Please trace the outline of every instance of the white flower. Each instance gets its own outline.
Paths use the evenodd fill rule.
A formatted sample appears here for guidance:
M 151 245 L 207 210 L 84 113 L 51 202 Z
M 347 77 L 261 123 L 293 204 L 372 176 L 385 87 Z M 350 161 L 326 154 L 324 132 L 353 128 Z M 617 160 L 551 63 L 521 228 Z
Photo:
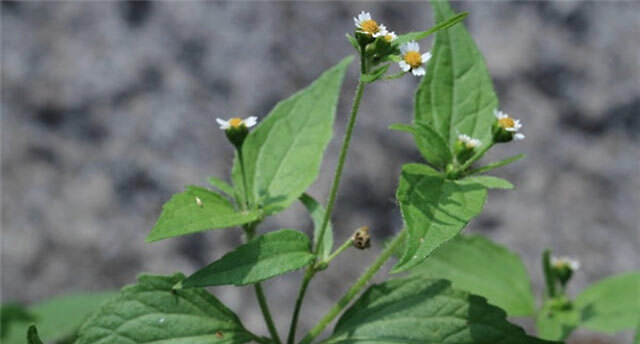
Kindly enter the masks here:
M 387 30 L 385 26 L 376 22 L 376 21 L 372 19 L 370 13 L 362 11 L 358 16 L 353 18 L 355 25 L 357 28 L 357 32 L 365 33 L 373 37 L 385 36 L 387 34 Z
M 236 128 L 244 124 L 248 128 L 255 126 L 257 123 L 258 118 L 255 116 L 250 116 L 250 117 L 243 119 L 236 117 L 232 118 L 228 120 L 224 120 L 218 117 L 216 120 L 222 130 L 226 130 L 230 128 Z
M 551 257 L 551 263 L 555 268 L 569 267 L 572 271 L 576 271 L 580 268 L 580 264 L 578 260 L 570 258 L 570 257 L 563 256 L 561 257 Z
M 505 113 L 494 108 L 494 116 L 498 119 L 498 123 L 501 127 L 507 131 L 514 133 L 513 139 L 517 140 L 521 140 L 525 138 L 524 134 L 518 132 L 522 127 L 520 120 L 514 119 L 510 117 Z
M 481 145 L 481 141 L 477 139 L 471 138 L 470 136 L 463 134 L 458 134 L 458 139 L 464 143 L 467 148 L 474 148 Z
M 423 66 L 432 56 L 430 52 L 427 52 L 421 55 L 419 49 L 419 45 L 416 41 L 411 41 L 400 46 L 400 51 L 402 55 L 402 59 L 399 63 L 400 68 L 405 72 L 411 71 L 413 75 L 418 76 L 425 75 L 426 71 Z
M 395 32 L 387 32 L 384 36 L 384 37 L 387 42 L 391 42 L 395 40 L 397 38 L 397 34 L 396 36 Z

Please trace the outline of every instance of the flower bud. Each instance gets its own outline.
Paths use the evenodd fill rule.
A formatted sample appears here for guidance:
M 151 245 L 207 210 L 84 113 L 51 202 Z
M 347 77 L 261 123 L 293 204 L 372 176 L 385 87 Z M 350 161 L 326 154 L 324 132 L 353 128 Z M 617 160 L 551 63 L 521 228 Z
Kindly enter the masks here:
M 555 273 L 555 275 L 562 286 L 564 288 L 572 276 L 574 271 L 578 270 L 580 265 L 577 260 L 566 257 L 561 257 L 557 258 L 552 256 L 551 261 L 551 266 Z
M 511 118 L 507 114 L 502 112 L 503 111 L 494 110 L 494 114 L 496 118 L 496 120 L 492 126 L 493 141 L 497 143 L 504 143 L 509 142 L 513 140 L 522 140 L 525 136 L 521 133 L 518 132 L 522 125 L 519 120 Z
M 220 126 L 220 129 L 225 130 L 226 136 L 231 143 L 238 148 L 241 147 L 245 139 L 249 133 L 249 128 L 257 124 L 257 117 L 251 115 L 249 118 L 243 119 L 235 117 L 225 121 L 219 118 L 218 117 L 217 121 Z
M 481 144 L 481 141 L 474 139 L 467 135 L 459 134 L 457 140 L 454 145 L 454 153 L 458 162 L 461 164 L 463 164 L 472 157 L 475 153 L 475 148 Z
M 370 246 L 371 237 L 369 233 L 369 229 L 368 226 L 363 226 L 359 228 L 358 228 L 352 237 L 352 241 L 354 246 L 359 249 L 363 250 L 369 248 Z

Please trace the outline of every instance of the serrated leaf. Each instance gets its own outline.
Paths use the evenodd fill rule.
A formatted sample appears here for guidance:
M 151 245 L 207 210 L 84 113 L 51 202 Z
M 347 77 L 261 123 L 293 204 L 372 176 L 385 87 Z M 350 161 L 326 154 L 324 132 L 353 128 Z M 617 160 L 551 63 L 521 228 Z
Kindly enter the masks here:
M 30 325 L 27 332 L 27 344 L 44 344 L 38 335 L 38 332 L 35 325 Z
M 247 137 L 242 147 L 245 164 L 250 203 L 257 204 L 259 208 L 264 208 L 266 215 L 278 212 L 286 208 L 302 194 L 317 178 L 325 149 L 332 136 L 336 108 L 344 74 L 353 57 L 346 58 L 323 74 L 307 88 L 280 102 L 275 107 Z M 237 189 L 242 190 L 242 180 L 238 160 L 236 159 L 232 176 Z
M 237 226 L 255 221 L 260 214 L 256 211 L 237 211 L 229 200 L 217 193 L 202 187 L 192 186 L 187 186 L 187 190 L 172 197 L 163 207 L 162 214 L 146 239 L 147 243 L 163 239 L 195 233 L 207 230 L 231 227 Z
M 390 129 L 395 130 L 400 130 L 412 133 L 418 148 L 423 157 L 431 164 L 441 169 L 442 169 L 453 160 L 452 154 L 447 142 L 442 136 L 427 124 L 418 122 L 411 126 L 396 124 L 390 126 Z
M 114 292 L 97 292 L 95 293 L 82 293 L 59 296 L 30 306 L 25 310 L 31 318 L 16 319 L 16 321 L 12 321 L 2 333 L 2 343 L 9 344 L 23 344 L 26 333 L 31 323 L 35 323 L 38 327 L 40 337 L 46 342 L 58 341 L 70 336 L 76 331 L 87 316 L 98 309 L 101 304 L 117 294 Z M 6 319 L 3 311 L 2 322 Z
M 440 173 L 425 165 L 417 164 L 405 164 L 402 170 L 397 193 L 397 197 L 408 234 L 403 256 L 391 272 L 399 272 L 412 268 L 421 262 L 437 248 L 457 235 L 473 217 L 477 216 L 482 210 L 487 194 L 486 188 L 478 184 L 463 183 L 447 179 Z
M 247 243 L 240 246 L 220 259 L 201 269 L 190 276 L 181 283 L 182 288 L 201 287 L 232 284 L 237 285 L 243 285 L 255 283 L 304 267 L 312 261 L 313 257 L 308 237 L 303 233 L 295 230 L 284 229 L 256 237 Z
M 312 197 L 305 193 L 300 198 L 300 200 L 310 214 L 314 225 L 314 244 L 317 240 L 325 213 L 324 207 Z M 333 248 L 333 230 L 331 221 L 329 220 L 326 230 L 323 237 L 323 242 L 318 251 L 321 260 L 325 259 L 330 255 Z
M 471 177 L 467 177 L 463 179 L 456 181 L 460 184 L 476 184 L 481 185 L 488 189 L 512 189 L 515 187 L 510 182 L 504 179 L 496 177 L 490 176 L 475 176 Z
M 190 344 L 231 343 L 236 344 L 245 343 L 255 338 L 242 326 L 236 315 L 213 296 L 201 288 L 173 291 L 172 286 L 184 279 L 182 273 L 169 276 L 140 275 L 137 283 L 123 288 L 116 297 L 105 304 L 83 324 L 79 331 L 76 344 L 109 344 L 116 343 L 131 344 L 154 343 Z
M 553 306 L 555 300 L 547 300 L 538 313 L 536 319 L 536 323 L 537 333 L 540 338 L 551 340 L 564 340 L 571 334 L 578 324 L 580 319 L 580 313 L 574 309 L 559 309 Z
M 235 191 L 233 187 L 230 184 L 223 180 L 219 178 L 213 176 L 206 179 L 208 180 L 209 184 L 221 191 L 227 195 L 232 198 L 234 198 Z
M 390 67 L 390 64 L 386 64 L 380 67 L 379 67 L 367 74 L 362 75 L 361 78 L 363 82 L 368 83 L 372 83 L 376 81 L 382 77 Z
M 415 104 L 415 120 L 429 123 L 448 143 L 452 147 L 458 134 L 466 134 L 483 142 L 489 142 L 491 138 L 491 126 L 495 121 L 493 110 L 499 105 L 483 57 L 463 25 L 459 24 L 437 32 L 432 50 L 432 56 L 427 65 L 427 72 L 416 93 Z M 443 23 L 454 14 L 449 4 L 445 1 L 431 0 L 435 20 L 438 24 Z
M 592 285 L 580 293 L 576 298 L 574 303 L 577 308 L 581 310 L 582 316 L 582 321 L 581 325 L 592 330 L 608 333 L 613 333 L 621 330 L 632 329 L 640 323 L 640 273 L 635 271 L 607 278 Z
M 427 259 L 411 271 L 413 272 L 435 278 L 442 278 L 450 280 L 455 288 L 467 291 L 487 298 L 488 302 L 505 310 L 509 316 L 529 316 L 535 313 L 535 301 L 526 269 L 520 257 L 503 246 L 493 242 L 483 236 L 473 235 L 460 235 L 439 248 Z
M 426 31 L 416 32 L 411 32 L 406 34 L 400 35 L 393 41 L 395 45 L 400 45 L 410 41 L 417 41 L 427 37 L 432 34 L 438 31 L 446 29 L 462 21 L 468 14 L 468 12 L 463 12 L 450 17 L 446 20 L 439 23 L 430 29 Z
M 508 322 L 504 311 L 494 306 L 487 304 L 486 299 L 452 288 L 449 281 L 438 279 L 429 279 L 419 276 L 409 278 L 392 280 L 369 288 L 344 314 L 339 320 L 331 337 L 322 343 L 328 344 L 347 343 L 351 344 L 362 343 L 390 344 L 409 343 L 450 343 L 463 344 L 484 343 L 519 344 L 550 343 L 529 336 L 519 327 Z

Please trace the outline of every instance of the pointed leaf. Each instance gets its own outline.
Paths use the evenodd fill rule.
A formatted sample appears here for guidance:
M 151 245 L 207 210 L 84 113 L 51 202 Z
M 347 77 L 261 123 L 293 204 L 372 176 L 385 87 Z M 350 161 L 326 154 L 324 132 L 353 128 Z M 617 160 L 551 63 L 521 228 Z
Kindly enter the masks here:
M 27 344 L 43 344 L 43 343 L 38 335 L 38 332 L 35 325 L 31 325 L 28 330 L 27 335 Z
M 210 185 L 211 185 L 224 193 L 230 197 L 233 198 L 235 193 L 234 188 L 230 184 L 223 180 L 219 178 L 212 176 L 207 179 Z
M 439 248 L 427 259 L 415 268 L 413 272 L 436 278 L 442 278 L 450 280 L 455 288 L 473 293 L 487 298 L 488 302 L 505 310 L 509 316 L 529 316 L 535 313 L 535 302 L 528 274 L 520 257 L 503 246 L 495 243 L 484 237 L 476 235 L 460 235 Z
M 323 206 L 309 195 L 305 193 L 300 198 L 301 201 L 310 214 L 314 225 L 314 244 L 319 236 L 320 229 L 325 215 L 325 210 Z M 330 255 L 333 248 L 333 230 L 331 221 L 328 222 L 327 228 L 323 237 L 323 242 L 318 252 L 322 261 Z
M 405 226 L 408 232 L 404 255 L 396 265 L 392 271 L 397 272 L 409 269 L 420 263 L 438 247 L 454 237 L 463 229 L 470 220 L 481 212 L 487 195 L 486 188 L 479 184 L 462 183 L 447 179 L 441 174 L 425 165 L 417 164 L 407 164 L 403 166 L 397 193 L 397 197 L 401 210 Z
M 410 41 L 417 41 L 427 37 L 432 34 L 438 31 L 446 29 L 462 21 L 468 14 L 468 12 L 463 12 L 450 17 L 446 20 L 439 23 L 430 29 L 426 31 L 416 32 L 410 32 L 406 34 L 400 35 L 392 42 L 397 46 L 403 44 Z
M 581 326 L 597 331 L 608 333 L 612 333 L 623 330 L 635 328 L 640 322 L 640 272 L 635 271 L 607 278 L 589 287 L 578 295 L 575 300 L 575 306 L 581 310 L 582 316 L 582 321 Z
M 187 186 L 187 190 L 172 197 L 163 207 L 162 214 L 146 240 L 148 242 L 214 229 L 232 227 L 248 223 L 257 219 L 259 214 L 255 211 L 237 211 L 228 199 L 216 193 L 205 188 L 194 186 Z
M 510 164 L 523 158 L 527 156 L 524 154 L 519 154 L 509 158 L 496 162 L 488 164 L 484 166 L 471 170 L 466 174 L 470 174 L 469 175 L 482 173 L 504 166 Z
M 550 343 L 529 336 L 519 327 L 508 322 L 504 311 L 494 306 L 487 304 L 486 299 L 452 288 L 449 281 L 416 276 L 412 278 L 391 280 L 385 283 L 370 287 L 344 314 L 339 320 L 331 337 L 322 343 L 330 344 L 347 343 L 351 344 L 362 343 L 390 344 L 411 343 L 450 343 L 463 344 L 484 343 L 519 344 Z
M 263 208 L 266 214 L 276 213 L 286 208 L 302 194 L 317 178 L 325 149 L 332 136 L 335 112 L 343 78 L 346 70 L 353 57 L 348 57 L 324 73 L 307 88 L 280 102 L 248 136 L 242 147 L 244 158 L 250 202 Z M 233 173 L 234 186 L 242 191 L 242 178 L 237 158 Z
M 133 344 L 152 343 L 197 344 L 230 343 L 237 344 L 245 343 L 255 338 L 242 326 L 236 315 L 213 296 L 203 289 L 198 288 L 174 291 L 171 287 L 185 278 L 181 273 L 170 276 L 141 275 L 138 279 L 138 283 L 123 288 L 117 296 L 105 304 L 83 324 L 79 331 L 76 344 L 103 344 L 122 343 Z
M 485 142 L 489 142 L 491 138 L 491 126 L 495 120 L 493 110 L 497 108 L 498 102 L 483 57 L 462 23 L 437 32 L 432 51 L 432 56 L 427 65 L 427 72 L 420 85 L 416 94 L 415 107 L 415 120 L 428 122 L 452 147 L 456 139 L 458 133 L 466 134 Z M 454 14 L 448 2 L 444 1 L 433 0 L 431 2 L 436 22 L 443 23 Z
M 400 124 L 395 124 L 389 127 L 393 130 L 399 130 L 409 132 L 413 134 L 418 148 L 424 158 L 431 164 L 443 170 L 448 163 L 452 162 L 453 158 L 451 151 L 446 140 L 430 126 L 425 123 L 417 123 L 413 126 L 409 126 Z
M 182 288 L 201 287 L 233 284 L 242 285 L 255 283 L 304 267 L 312 261 L 313 257 L 310 248 L 310 241 L 304 233 L 288 229 L 283 229 L 257 237 L 245 244 L 240 246 L 220 259 L 201 269 L 190 276 L 181 283 Z

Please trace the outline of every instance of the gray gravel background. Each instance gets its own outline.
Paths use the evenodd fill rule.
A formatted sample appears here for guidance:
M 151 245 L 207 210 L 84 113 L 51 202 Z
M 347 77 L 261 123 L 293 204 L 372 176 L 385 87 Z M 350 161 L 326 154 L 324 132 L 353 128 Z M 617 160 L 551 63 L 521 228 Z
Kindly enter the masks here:
M 152 2 L 2 2 L 2 203 L 2 300 L 38 301 L 64 292 L 111 289 L 133 281 L 138 272 L 169 273 L 178 270 L 189 273 L 218 257 L 242 241 L 239 230 L 224 230 L 146 245 L 144 239 L 159 214 L 162 203 L 186 184 L 204 184 L 208 175 L 227 177 L 233 153 L 215 124 L 214 117 L 264 115 L 280 100 L 311 82 L 322 71 L 352 51 L 343 34 L 353 30 L 351 17 L 365 8 L 398 33 L 428 28 L 432 22 L 429 6 L 421 2 Z M 476 2 L 455 4 L 456 9 L 472 11 L 465 22 L 484 53 L 504 110 L 523 120 L 526 140 L 493 149 L 487 161 L 522 152 L 529 158 L 497 172 L 518 186 L 515 192 L 492 191 L 485 211 L 465 231 L 487 235 L 522 255 L 532 276 L 535 290 L 540 294 L 543 280 L 537 263 L 544 247 L 579 258 L 583 265 L 570 289 L 573 293 L 604 277 L 639 267 L 640 154 L 638 149 L 640 124 L 640 5 L 636 2 Z M 368 224 L 377 238 L 371 251 L 346 253 L 326 272 L 313 281 L 302 315 L 301 333 L 310 328 L 379 251 L 382 239 L 400 227 L 399 212 L 393 200 L 400 165 L 420 158 L 407 136 L 385 130 L 391 123 L 411 120 L 412 96 L 419 79 L 408 76 L 395 82 L 376 84 L 366 91 L 334 219 L 338 241 L 344 240 L 356 226 Z M 321 200 L 326 197 L 355 83 L 355 66 L 351 67 L 339 108 L 336 131 L 320 178 L 309 192 Z M 278 324 L 284 334 L 301 274 L 296 272 L 265 283 Z M 265 331 L 250 288 L 219 287 L 213 291 L 244 318 L 251 329 Z M 264 231 L 286 226 L 311 231 L 310 222 L 298 204 L 262 226 Z M 574 343 L 624 342 L 629 336 L 608 337 L 582 332 L 575 334 Z

